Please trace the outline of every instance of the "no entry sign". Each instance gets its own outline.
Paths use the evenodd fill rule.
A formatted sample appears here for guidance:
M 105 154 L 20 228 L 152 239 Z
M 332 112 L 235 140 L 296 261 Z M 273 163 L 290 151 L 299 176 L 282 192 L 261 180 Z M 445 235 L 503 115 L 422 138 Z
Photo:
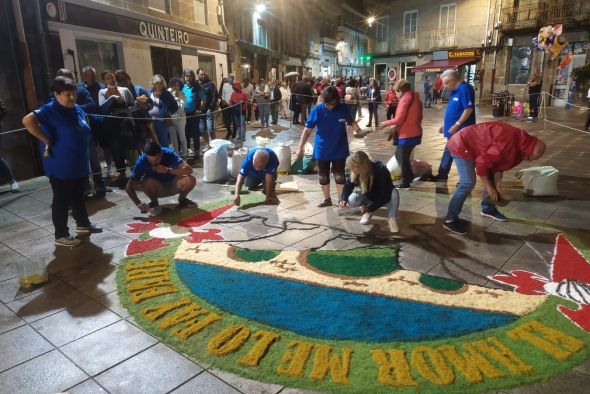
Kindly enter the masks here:
M 392 67 L 388 69 L 388 73 L 387 73 L 389 81 L 393 81 L 397 79 L 397 71 L 395 67 Z

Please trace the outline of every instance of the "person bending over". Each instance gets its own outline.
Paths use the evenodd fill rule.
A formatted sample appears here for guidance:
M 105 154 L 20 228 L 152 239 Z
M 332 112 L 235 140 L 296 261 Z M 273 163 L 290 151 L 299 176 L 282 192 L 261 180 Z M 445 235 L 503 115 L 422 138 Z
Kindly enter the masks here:
M 197 207 L 196 203 L 187 198 L 188 193 L 196 186 L 196 178 L 192 175 L 193 170 L 177 153 L 152 141 L 148 146 L 144 153 L 138 158 L 133 168 L 126 187 L 126 191 L 128 195 L 142 213 L 146 213 L 150 216 L 156 216 L 162 212 L 157 198 L 179 195 L 178 199 L 179 207 Z M 138 184 L 151 201 L 148 203 L 143 202 L 138 198 L 135 189 Z
M 339 203 L 339 208 L 342 209 L 348 205 L 353 208 L 359 207 L 362 214 L 360 224 L 364 225 L 369 224 L 371 218 L 374 212 L 381 207 L 386 206 L 388 213 L 388 221 L 390 232 L 395 233 L 399 232 L 397 221 L 397 214 L 399 206 L 399 194 L 397 190 L 393 185 L 389 171 L 385 165 L 379 161 L 371 161 L 366 153 L 361 151 L 358 151 L 351 154 L 346 161 L 347 177 Z M 356 188 L 360 188 L 360 193 L 352 192 Z
M 275 205 L 280 203 L 275 193 L 275 188 L 279 161 L 277 155 L 272 149 L 266 148 L 257 148 L 250 151 L 247 156 L 243 159 L 239 173 L 235 185 L 235 195 L 234 204 L 240 206 L 240 192 L 244 183 L 250 190 L 254 190 L 262 186 L 263 191 L 266 195 L 265 203 Z
M 323 207 L 332 206 L 330 195 L 330 171 L 332 171 L 339 197 L 342 193 L 342 189 L 345 182 L 345 164 L 349 151 L 346 126 L 348 123 L 352 128 L 355 136 L 360 136 L 361 129 L 353 118 L 347 106 L 341 102 L 339 94 L 335 87 L 329 86 L 322 91 L 323 102 L 315 106 L 311 111 L 308 117 L 296 152 L 297 158 L 302 157 L 304 150 L 304 146 L 314 128 L 317 127 L 314 140 L 313 157 L 318 161 L 319 173 L 319 181 L 323 193 L 324 199 L 317 207 Z
M 481 207 L 481 215 L 500 221 L 507 221 L 507 218 L 496 209 L 495 204 L 502 194 L 501 183 L 503 172 L 512 169 L 524 160 L 536 160 L 543 156 L 545 149 L 545 144 L 537 138 L 528 134 L 523 130 L 502 122 L 486 122 L 464 128 L 448 142 L 448 148 L 456 164 L 460 179 L 459 184 L 450 201 L 446 218 L 443 227 L 457 234 L 467 234 L 466 226 L 458 218 L 466 199 L 476 184 L 476 173 L 482 181 L 484 185 Z

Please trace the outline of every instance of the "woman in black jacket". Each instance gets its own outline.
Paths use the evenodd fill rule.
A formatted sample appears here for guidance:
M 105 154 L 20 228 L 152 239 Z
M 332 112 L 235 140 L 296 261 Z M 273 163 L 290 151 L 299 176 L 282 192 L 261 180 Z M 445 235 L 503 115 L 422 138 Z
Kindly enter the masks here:
M 366 94 L 368 102 L 369 116 L 369 121 L 367 126 L 370 127 L 372 126 L 372 120 L 374 116 L 375 122 L 375 127 L 379 127 L 378 116 L 378 107 L 382 100 L 380 89 L 377 80 L 373 79 L 372 78 L 370 86 L 367 90 L 367 94 Z
M 393 185 L 389 171 L 385 165 L 378 161 L 371 161 L 366 153 L 361 151 L 357 151 L 352 153 L 346 160 L 347 178 L 343 190 L 339 205 L 341 209 L 345 208 L 347 205 L 354 208 L 358 208 L 362 214 L 360 224 L 369 224 L 371 218 L 374 212 L 382 206 L 386 206 L 388 213 L 388 221 L 390 232 L 395 233 L 400 232 L 396 219 L 399 206 L 399 194 Z M 352 191 L 356 188 L 360 188 L 360 193 Z

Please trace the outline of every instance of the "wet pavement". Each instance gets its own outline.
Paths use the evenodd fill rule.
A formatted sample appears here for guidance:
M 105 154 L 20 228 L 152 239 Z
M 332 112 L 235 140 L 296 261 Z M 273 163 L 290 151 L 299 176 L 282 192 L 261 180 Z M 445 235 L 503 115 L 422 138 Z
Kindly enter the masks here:
M 73 393 L 127 392 L 130 386 L 137 392 L 291 393 L 300 391 L 272 384 L 253 381 L 195 363 L 140 329 L 119 304 L 115 280 L 117 266 L 127 244 L 136 236 L 125 233 L 126 227 L 139 213 L 122 190 L 116 189 L 103 200 L 89 200 L 87 206 L 93 222 L 104 227 L 104 232 L 84 239 L 82 245 L 73 249 L 54 246 L 50 211 L 51 191 L 45 177 L 20 182 L 22 194 L 0 194 L 0 373 L 0 392 L 50 392 L 69 391 Z M 394 240 L 400 245 L 400 264 L 406 269 L 493 287 L 487 276 L 520 268 L 546 275 L 557 233 L 566 232 L 590 246 L 590 135 L 540 120 L 528 123 L 505 119 L 521 126 L 544 139 L 548 147 L 545 157 L 533 164 L 527 163 L 505 174 L 506 200 L 499 209 L 512 220 L 503 224 L 480 216 L 481 183 L 463 208 L 462 218 L 472 222 L 468 236 L 453 235 L 440 227 L 451 195 L 458 180 L 454 168 L 447 183 L 415 182 L 410 191 L 402 191 L 399 217 L 400 233 Z M 322 197 L 315 175 L 292 177 L 283 177 L 279 180 L 297 180 L 303 192 L 281 196 L 281 203 L 277 208 L 259 210 L 256 214 L 273 219 L 293 218 L 302 222 L 327 225 L 341 233 L 362 235 L 382 232 L 384 220 L 360 229 L 355 220 L 340 219 L 315 206 Z M 520 183 L 514 176 L 514 171 L 533 165 L 552 165 L 560 170 L 559 197 L 530 197 L 523 195 Z M 543 382 L 503 392 L 514 393 L 582 393 L 590 382 L 590 362 Z M 425 110 L 423 143 L 416 148 L 414 158 L 433 164 L 435 174 L 444 145 L 444 139 L 438 132 L 444 109 Z M 279 238 L 243 242 L 249 248 L 310 248 L 331 235 L 315 230 L 290 231 Z M 387 162 L 394 150 L 380 129 L 361 140 L 351 140 L 351 150 L 367 150 L 372 158 Z M 255 146 L 255 135 L 272 137 L 272 143 L 292 141 L 293 152 L 297 145 L 302 128 L 281 120 L 271 133 L 249 127 L 246 146 Z M 26 291 L 19 287 L 17 266 L 33 262 L 48 265 L 49 284 Z M 200 203 L 229 197 L 227 185 L 202 183 L 202 164 L 200 160 L 195 166 L 199 185 L 188 197 Z M 549 120 L 578 129 L 584 122 L 585 110 L 547 109 Z M 224 230 L 236 237 L 256 233 L 256 229 L 250 224 L 247 232 L 237 224 Z M 478 108 L 478 122 L 494 120 L 489 107 Z M 332 247 L 352 247 L 360 241 L 339 238 Z M 153 381 L 149 372 L 158 370 L 158 382 Z M 173 207 L 174 197 L 160 202 Z M 367 113 L 358 123 L 367 124 Z M 218 129 L 219 138 L 225 134 Z

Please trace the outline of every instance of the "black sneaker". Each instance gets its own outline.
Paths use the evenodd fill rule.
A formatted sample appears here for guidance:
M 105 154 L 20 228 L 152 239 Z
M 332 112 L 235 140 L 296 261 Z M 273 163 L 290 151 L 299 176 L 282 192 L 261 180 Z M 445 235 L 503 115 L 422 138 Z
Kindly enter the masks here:
M 410 184 L 401 183 L 397 185 L 396 184 L 396 189 L 401 190 L 410 190 Z
M 508 221 L 508 218 L 502 214 L 496 209 L 494 209 L 488 212 L 481 211 L 481 215 L 485 217 L 488 217 L 497 221 L 505 222 Z
M 77 226 L 76 228 L 76 232 L 79 233 L 85 233 L 90 234 L 99 233 L 103 232 L 103 228 L 93 224 L 90 224 L 86 226 Z
M 327 199 L 323 200 L 319 205 L 318 203 L 318 207 L 325 207 L 332 206 L 332 203 L 331 199 Z
M 442 226 L 446 229 L 454 233 L 462 235 L 466 235 L 468 232 L 465 225 L 458 220 L 445 220 Z
M 178 207 L 181 208 L 187 208 L 198 207 L 198 204 L 195 202 L 187 198 L 183 198 L 182 200 L 179 200 Z

